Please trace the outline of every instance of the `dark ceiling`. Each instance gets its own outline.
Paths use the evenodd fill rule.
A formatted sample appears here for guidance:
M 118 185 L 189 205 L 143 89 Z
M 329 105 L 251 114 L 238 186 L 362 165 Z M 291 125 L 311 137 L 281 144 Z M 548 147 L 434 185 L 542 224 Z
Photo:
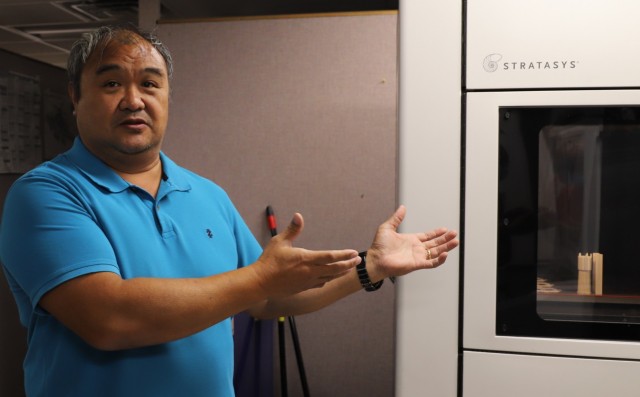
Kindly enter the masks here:
M 360 11 L 385 10 L 398 10 L 399 0 L 230 0 L 200 1 L 198 6 L 189 7 L 190 11 L 186 12 L 181 9 L 185 2 L 184 0 L 162 0 L 163 8 L 163 17 L 172 18 L 174 14 L 180 17 L 196 18 L 277 15 L 287 14 L 343 12 Z
M 72 44 L 82 33 L 104 24 L 129 23 L 138 24 L 138 0 L 0 0 L 0 49 L 63 68 Z M 355 12 L 398 9 L 399 0 L 160 0 L 161 8 L 161 19 L 194 19 L 320 13 Z

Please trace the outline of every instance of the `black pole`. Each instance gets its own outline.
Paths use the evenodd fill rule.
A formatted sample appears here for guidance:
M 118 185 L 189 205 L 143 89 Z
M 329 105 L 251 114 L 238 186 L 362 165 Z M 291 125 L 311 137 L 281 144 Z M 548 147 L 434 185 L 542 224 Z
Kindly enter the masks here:
M 309 397 L 309 390 L 302 356 L 299 341 L 297 330 L 294 317 L 290 316 L 288 318 L 293 340 L 299 372 L 301 382 L 303 390 L 303 397 Z
M 306 374 L 303 361 L 295 320 L 291 315 L 288 318 L 291 331 L 300 378 L 303 390 L 304 397 L 309 397 L 309 391 Z M 287 397 L 287 386 L 286 363 L 284 317 L 279 317 L 278 322 L 280 365 L 280 369 L 282 396 Z M 267 220 L 271 235 L 273 238 L 277 233 L 277 227 L 274 213 L 272 208 L 269 204 L 266 209 Z
M 281 387 L 281 396 L 286 397 L 288 394 L 288 389 L 286 369 L 286 361 L 285 340 L 284 317 L 279 317 L 278 322 L 279 355 Z M 269 204 L 266 209 L 266 213 L 269 230 L 272 237 L 277 236 L 277 227 L 274 213 L 271 206 Z
M 279 352 L 280 372 L 281 388 L 281 395 L 284 397 L 288 397 L 288 390 L 286 368 L 286 363 L 285 340 L 284 317 L 278 317 Z

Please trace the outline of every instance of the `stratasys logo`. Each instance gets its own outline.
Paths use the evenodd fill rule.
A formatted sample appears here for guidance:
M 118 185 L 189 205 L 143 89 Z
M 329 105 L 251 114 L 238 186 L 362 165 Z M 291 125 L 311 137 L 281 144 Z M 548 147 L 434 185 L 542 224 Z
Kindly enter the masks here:
M 575 60 L 560 59 L 548 60 L 503 60 L 502 54 L 493 53 L 486 56 L 483 61 L 483 69 L 487 72 L 492 73 L 499 70 L 510 71 L 548 70 L 562 70 L 575 69 L 579 62 Z

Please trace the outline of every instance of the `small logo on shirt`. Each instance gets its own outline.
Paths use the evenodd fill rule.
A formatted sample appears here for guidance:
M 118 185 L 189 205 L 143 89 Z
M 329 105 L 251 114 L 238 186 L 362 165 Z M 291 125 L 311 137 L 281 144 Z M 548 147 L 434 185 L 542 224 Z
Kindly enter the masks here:
M 206 229 L 206 233 L 209 239 L 210 237 L 210 239 L 213 238 L 213 233 L 210 229 Z

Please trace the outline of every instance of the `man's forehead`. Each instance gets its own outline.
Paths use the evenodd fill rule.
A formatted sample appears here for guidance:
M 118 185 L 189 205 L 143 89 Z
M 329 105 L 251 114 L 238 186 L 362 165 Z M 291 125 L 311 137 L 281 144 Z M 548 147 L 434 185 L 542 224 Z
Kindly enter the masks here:
M 87 66 L 96 71 L 103 69 L 104 65 L 114 65 L 130 63 L 142 62 L 141 67 L 146 68 L 152 67 L 157 69 L 159 68 L 166 74 L 166 65 L 163 57 L 152 45 L 142 38 L 129 35 L 124 37 L 116 37 L 101 45 L 96 48 L 87 61 Z

